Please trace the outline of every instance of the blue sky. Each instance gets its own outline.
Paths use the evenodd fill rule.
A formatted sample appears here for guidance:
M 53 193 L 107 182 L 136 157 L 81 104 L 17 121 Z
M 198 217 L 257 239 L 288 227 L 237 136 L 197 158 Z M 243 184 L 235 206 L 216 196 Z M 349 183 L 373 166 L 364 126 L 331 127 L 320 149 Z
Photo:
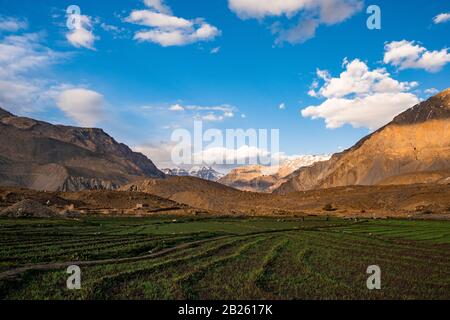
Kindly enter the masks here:
M 163 159 L 164 155 L 158 153 L 167 142 L 174 128 L 190 128 L 194 117 L 203 117 L 206 126 L 222 129 L 231 128 L 280 128 L 281 150 L 287 155 L 332 153 L 352 145 L 359 139 L 417 101 L 449 86 L 450 56 L 448 52 L 450 28 L 450 3 L 442 0 L 380 1 L 344 0 L 299 0 L 291 6 L 283 5 L 283 1 L 268 0 L 256 7 L 248 0 L 169 0 L 73 1 L 0 0 L 0 43 L 12 53 L 3 59 L 0 51 L 0 104 L 12 112 L 56 123 L 102 127 L 118 140 L 146 153 L 150 158 Z M 82 34 L 69 30 L 66 25 L 66 7 L 77 4 L 85 20 L 81 22 Z M 381 7 L 381 30 L 369 30 L 366 25 L 368 4 Z

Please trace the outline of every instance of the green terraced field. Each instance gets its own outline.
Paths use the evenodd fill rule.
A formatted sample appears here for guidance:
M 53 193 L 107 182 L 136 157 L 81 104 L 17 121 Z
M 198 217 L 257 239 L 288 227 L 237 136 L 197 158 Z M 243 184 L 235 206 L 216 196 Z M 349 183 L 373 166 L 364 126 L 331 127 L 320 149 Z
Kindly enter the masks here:
M 0 219 L 0 299 L 419 299 L 450 299 L 450 222 L 438 221 L 376 220 L 351 221 L 310 217 L 303 219 L 174 218 L 162 217 L 158 218 L 88 218 L 80 220 L 22 220 Z M 67 276 L 66 267 L 77 263 L 82 269 L 82 290 L 67 290 L 66 285 Z M 366 270 L 369 265 L 379 265 L 382 271 L 382 289 L 373 291 L 366 289 Z

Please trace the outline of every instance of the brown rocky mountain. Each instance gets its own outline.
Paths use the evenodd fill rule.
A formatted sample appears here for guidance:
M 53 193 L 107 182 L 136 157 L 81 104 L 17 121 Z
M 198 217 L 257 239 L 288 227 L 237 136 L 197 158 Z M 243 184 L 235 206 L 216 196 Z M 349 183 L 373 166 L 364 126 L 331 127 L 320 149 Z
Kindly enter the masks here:
M 236 200 L 245 193 L 236 189 L 214 182 L 191 176 L 168 176 L 164 179 L 151 179 L 141 180 L 121 187 L 119 191 L 134 192 L 139 192 L 148 193 L 154 195 L 193 207 L 207 210 L 231 212 L 235 206 Z
M 284 161 L 278 166 L 272 166 L 252 165 L 235 168 L 225 176 L 218 180 L 218 182 L 237 189 L 244 191 L 270 193 L 286 181 L 285 178 L 293 172 L 304 166 L 309 166 L 319 161 L 329 160 L 330 156 L 324 155 L 303 155 Z
M 319 162 L 310 167 L 300 169 L 288 176 L 288 181 L 275 190 L 275 193 L 283 193 L 355 185 L 395 184 L 397 182 L 404 185 L 406 180 L 415 183 L 428 182 L 433 179 L 428 176 L 435 176 L 439 180 L 446 179 L 445 174 L 436 175 L 436 171 L 442 172 L 450 169 L 450 89 L 448 89 L 415 106 L 399 115 L 391 122 L 377 131 L 361 140 L 353 147 L 341 153 L 333 155 L 329 161 Z
M 218 180 L 219 183 L 241 190 L 245 191 L 260 192 L 269 192 L 271 187 L 278 181 L 277 176 L 273 173 L 268 171 L 269 169 L 263 166 L 259 165 L 244 166 L 236 168 L 232 170 L 225 176 Z
M 165 175 L 156 168 L 154 164 L 142 154 L 133 152 L 129 147 L 116 141 L 101 129 L 82 128 L 67 126 L 55 125 L 25 117 L 18 117 L 0 108 L 0 185 L 4 186 L 23 187 L 39 190 L 58 191 L 72 191 L 88 189 L 114 189 L 121 185 L 143 178 L 161 178 Z

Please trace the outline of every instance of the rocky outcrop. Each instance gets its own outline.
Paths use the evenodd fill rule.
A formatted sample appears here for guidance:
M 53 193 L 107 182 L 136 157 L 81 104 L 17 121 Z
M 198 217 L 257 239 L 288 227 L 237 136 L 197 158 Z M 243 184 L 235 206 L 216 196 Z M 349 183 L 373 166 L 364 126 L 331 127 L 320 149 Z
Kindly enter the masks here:
M 0 212 L 0 217 L 17 218 L 48 218 L 57 217 L 60 215 L 56 211 L 33 200 L 26 199 L 19 202 L 5 209 Z

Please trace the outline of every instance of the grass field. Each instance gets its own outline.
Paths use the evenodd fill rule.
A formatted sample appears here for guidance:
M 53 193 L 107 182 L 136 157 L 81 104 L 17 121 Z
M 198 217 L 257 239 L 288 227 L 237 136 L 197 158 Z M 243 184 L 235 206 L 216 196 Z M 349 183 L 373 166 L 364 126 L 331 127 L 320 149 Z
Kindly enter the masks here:
M 22 220 L 0 219 L 0 299 L 419 299 L 450 299 L 450 221 L 369 220 L 351 221 L 313 217 L 303 219 L 235 218 L 183 218 L 161 217 L 157 218 L 87 218 L 80 220 Z M 66 268 L 75 261 L 82 269 L 82 290 L 67 290 L 66 285 L 67 275 Z M 382 289 L 371 291 L 366 286 L 368 265 L 379 265 L 382 271 Z

